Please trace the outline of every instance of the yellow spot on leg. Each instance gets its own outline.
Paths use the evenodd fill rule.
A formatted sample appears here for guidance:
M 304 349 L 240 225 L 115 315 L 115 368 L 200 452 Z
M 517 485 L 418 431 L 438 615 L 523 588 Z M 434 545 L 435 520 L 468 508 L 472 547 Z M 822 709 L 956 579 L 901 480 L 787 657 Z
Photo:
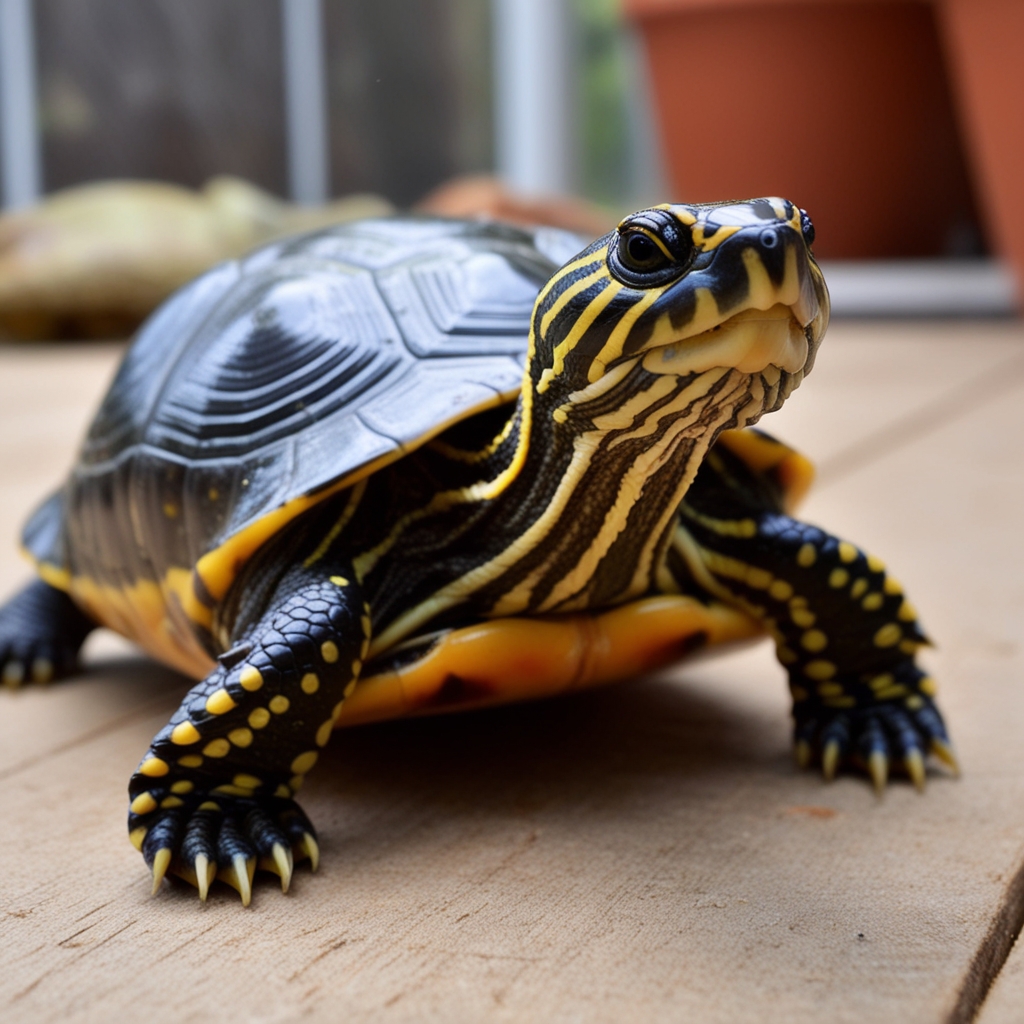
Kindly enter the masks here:
M 768 589 L 773 579 L 772 574 L 765 570 L 752 566 L 747 568 L 745 576 L 745 581 L 750 588 L 762 590 Z
M 868 580 L 864 578 L 860 578 L 854 582 L 851 588 L 850 593 L 851 598 L 855 600 L 860 599 L 867 590 L 869 586 Z
M 263 686 L 264 682 L 261 672 L 255 666 L 247 665 L 241 672 L 239 679 L 240 684 L 247 692 L 256 692 Z
M 916 609 L 908 600 L 904 600 L 901 605 L 896 616 L 901 620 L 907 622 L 914 621 L 917 617 L 917 613 Z
M 872 572 L 879 573 L 883 572 L 885 569 L 885 564 L 879 557 L 872 555 L 867 555 L 867 563 L 869 568 Z
M 798 626 L 802 628 L 807 628 L 811 626 L 815 623 L 816 619 L 815 615 L 806 608 L 803 607 L 791 608 L 791 620 Z
M 334 725 L 333 718 L 327 720 L 318 728 L 315 739 L 316 744 L 321 747 L 325 746 L 329 739 Z
M 807 542 L 802 545 L 798 551 L 796 559 L 797 563 L 800 567 L 807 568 L 811 567 L 815 563 L 817 555 L 816 549 L 811 543 Z
M 140 814 L 145 814 L 149 813 L 157 808 L 157 804 L 152 794 L 148 792 L 144 792 L 135 797 L 130 804 L 130 809 L 133 813 Z
M 839 568 L 834 568 L 830 574 L 828 580 L 830 587 L 839 588 L 845 586 L 849 579 L 849 574 L 845 569 Z
M 260 729 L 266 726 L 269 721 L 271 716 L 269 711 L 265 708 L 260 707 L 253 710 L 248 718 L 248 725 L 254 729 Z
M 240 773 L 234 776 L 233 780 L 233 784 L 240 787 L 251 789 L 255 789 L 262 785 L 262 780 L 252 775 Z
M 844 563 L 850 563 L 856 560 L 859 553 L 855 545 L 847 541 L 841 541 L 838 546 L 838 552 L 840 560 Z
M 877 592 L 872 592 L 867 595 L 861 603 L 862 608 L 867 611 L 874 611 L 880 609 L 884 602 L 884 596 Z
M 297 756 L 293 761 L 291 765 L 291 770 L 297 774 L 304 774 L 312 768 L 318 759 L 318 753 L 315 751 L 307 751 Z
M 793 594 L 793 590 L 790 584 L 783 580 L 777 579 L 773 581 L 768 590 L 769 595 L 776 600 L 783 601 L 789 600 Z
M 186 794 L 192 791 L 194 787 L 192 782 L 187 780 L 183 780 L 172 784 L 171 789 L 172 793 L 179 794 Z
M 876 632 L 874 639 L 875 645 L 879 647 L 890 647 L 898 643 L 902 635 L 900 627 L 894 623 L 888 623 Z
M 335 643 L 331 641 L 326 641 L 321 646 L 321 654 L 324 661 L 328 663 L 335 663 L 339 657 L 338 649 Z
M 211 800 L 205 801 L 199 805 L 198 810 L 213 811 L 221 811 L 221 806 L 217 802 Z
M 135 849 L 141 852 L 142 845 L 148 830 L 146 827 L 140 827 L 133 830 L 129 833 L 129 839 Z
M 199 741 L 200 735 L 198 731 L 191 722 L 187 721 L 178 724 L 172 731 L 170 737 L 173 744 L 180 745 L 189 745 Z
M 274 793 L 274 796 L 279 798 L 286 799 L 291 798 L 292 792 L 286 785 L 282 784 L 277 787 Z
M 224 738 L 217 738 L 206 745 L 203 749 L 203 753 L 207 756 L 217 758 L 226 756 L 230 749 L 230 744 L 228 740 Z
M 203 758 L 198 755 L 187 755 L 178 759 L 178 764 L 183 767 L 190 768 L 200 767 L 203 762 Z
M 167 774 L 169 770 L 168 764 L 163 760 L 157 757 L 150 757 L 143 762 L 138 769 L 141 774 L 151 777 L 159 777 Z
M 827 646 L 828 642 L 826 635 L 820 630 L 809 630 L 801 636 L 801 645 L 807 650 L 811 652 L 818 652 L 822 650 Z
M 169 796 L 164 798 L 160 805 L 164 809 L 170 809 L 181 806 L 184 802 L 177 796 Z
M 306 673 L 302 678 L 300 685 L 304 693 L 311 695 L 317 692 L 320 684 L 318 676 L 314 673 Z
M 337 575 L 330 577 L 330 582 L 335 585 L 341 587 L 347 586 L 349 582 L 345 577 Z
M 207 712 L 216 715 L 220 715 L 225 713 L 234 709 L 237 705 L 226 689 L 220 688 L 208 697 L 205 706 Z
M 269 705 L 270 711 L 276 714 L 283 714 L 290 708 L 290 702 L 288 698 L 282 695 L 277 695 L 270 700 Z
M 809 678 L 817 680 L 826 680 L 835 675 L 837 668 L 834 663 L 824 660 L 819 659 L 810 662 L 805 666 L 803 671 Z
M 228 734 L 228 740 L 234 745 L 238 747 L 243 748 L 250 746 L 253 741 L 253 734 L 251 730 L 245 727 L 232 730 Z

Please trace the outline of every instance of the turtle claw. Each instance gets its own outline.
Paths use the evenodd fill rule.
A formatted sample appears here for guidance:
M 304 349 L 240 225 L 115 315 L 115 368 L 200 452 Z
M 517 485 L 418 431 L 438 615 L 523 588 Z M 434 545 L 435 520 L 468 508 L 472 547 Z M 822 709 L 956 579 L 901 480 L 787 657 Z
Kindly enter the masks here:
M 315 872 L 318 868 L 320 855 L 318 843 L 313 835 L 309 832 L 305 832 L 302 837 L 300 844 L 304 852 L 308 857 L 311 863 L 311 870 Z
M 887 784 L 889 771 L 889 761 L 887 755 L 879 750 L 875 750 L 868 756 L 868 770 L 877 796 L 883 796 Z
M 201 902 L 206 902 L 210 885 L 215 878 L 217 872 L 216 865 L 210 862 L 206 855 L 200 854 L 195 857 L 194 872 Z
M 274 843 L 270 855 L 264 855 L 260 857 L 257 866 L 259 870 L 265 871 L 279 876 L 281 884 L 282 893 L 286 894 L 289 888 L 294 868 L 294 857 L 291 849 L 279 843 Z
M 926 784 L 926 773 L 923 754 L 919 748 L 911 748 L 904 753 L 903 764 L 906 771 L 918 792 L 924 792 Z
M 6 688 L 13 689 L 20 688 L 25 678 L 25 668 L 23 662 L 17 659 L 10 659 L 6 661 L 0 674 L 0 680 Z
M 293 871 L 293 857 L 291 851 L 279 843 L 275 843 L 272 848 L 272 856 L 269 863 L 265 857 L 259 865 L 266 870 L 273 871 L 279 875 L 283 895 L 288 892 Z
M 950 743 L 944 739 L 936 737 L 931 740 L 930 747 L 930 751 L 935 757 L 949 768 L 955 777 L 959 777 L 961 773 L 959 762 Z
M 159 889 L 162 881 L 165 876 L 172 859 L 172 853 L 171 849 L 165 847 L 157 851 L 154 857 L 152 867 L 152 886 L 151 895 L 155 895 Z
M 830 782 L 834 779 L 840 759 L 841 751 L 839 740 L 831 739 L 825 745 L 822 755 L 822 770 L 825 780 Z
M 241 853 L 236 853 L 229 864 L 218 869 L 216 877 L 220 880 L 224 881 L 239 893 L 243 907 L 247 907 L 251 904 L 252 892 L 252 883 L 255 871 L 256 861 L 254 857 L 247 857 Z
M 799 706 L 795 732 L 795 747 L 800 767 L 810 765 L 818 751 L 822 774 L 830 782 L 839 770 L 851 763 L 867 773 L 876 792 L 881 795 L 888 784 L 893 765 L 901 769 L 919 792 L 924 790 L 927 776 L 925 760 L 926 752 L 931 753 L 957 776 L 960 770 L 940 715 L 931 700 L 920 693 L 903 702 L 881 702 L 861 708 L 836 710 L 820 706 L 803 711 Z
M 314 871 L 319 863 L 319 846 L 308 818 L 292 800 L 279 798 L 232 798 L 217 794 L 216 802 L 196 793 L 188 805 L 129 816 L 130 840 L 140 849 L 152 871 L 154 894 L 168 870 L 198 889 L 200 900 L 206 902 L 214 878 L 226 883 L 238 892 L 245 908 L 251 904 L 256 869 L 279 875 L 282 893 L 289 892 L 296 857 L 308 857 Z

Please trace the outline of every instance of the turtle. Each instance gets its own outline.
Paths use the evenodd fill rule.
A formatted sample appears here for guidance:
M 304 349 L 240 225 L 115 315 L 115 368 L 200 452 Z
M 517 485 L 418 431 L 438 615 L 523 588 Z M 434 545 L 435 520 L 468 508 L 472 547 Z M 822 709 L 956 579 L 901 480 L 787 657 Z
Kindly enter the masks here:
M 931 678 L 915 661 L 927 638 L 900 586 L 872 554 L 792 515 L 814 472 L 807 458 L 752 425 L 784 402 L 809 371 L 829 320 L 828 292 L 812 251 L 814 229 L 808 213 L 783 198 L 664 205 L 638 211 L 591 244 L 559 230 L 411 215 L 364 220 L 282 240 L 214 268 L 178 292 L 148 320 L 127 352 L 63 486 L 29 518 L 22 540 L 39 576 L 0 608 L 0 672 L 7 683 L 67 676 L 89 631 L 109 626 L 197 681 L 146 752 L 129 782 L 128 835 L 149 866 L 154 893 L 169 871 L 193 883 L 204 901 L 215 878 L 229 882 L 249 905 L 256 868 L 276 873 L 286 892 L 297 860 L 321 858 L 316 831 L 295 796 L 336 727 L 563 693 L 640 674 L 708 646 L 770 633 L 790 681 L 797 760 L 831 776 L 851 765 L 885 788 L 891 763 L 923 787 L 927 754 L 956 765 Z

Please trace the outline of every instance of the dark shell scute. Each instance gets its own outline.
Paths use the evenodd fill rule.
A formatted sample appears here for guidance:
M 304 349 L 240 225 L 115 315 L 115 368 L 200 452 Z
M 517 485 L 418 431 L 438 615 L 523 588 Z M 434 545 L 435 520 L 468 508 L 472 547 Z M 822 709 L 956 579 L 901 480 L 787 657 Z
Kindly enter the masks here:
M 81 560 L 98 563 L 81 568 L 102 579 L 161 578 L 170 567 L 186 567 L 274 509 L 353 476 L 363 467 L 408 452 L 460 418 L 509 398 L 520 386 L 535 295 L 557 267 L 551 256 L 569 257 L 582 246 L 577 238 L 545 228 L 536 232 L 504 225 L 421 218 L 394 218 L 348 224 L 273 243 L 242 259 L 213 269 L 172 297 L 141 329 L 95 419 L 63 496 L 65 535 Z M 60 506 L 50 506 L 34 526 L 36 547 L 57 551 L 53 525 Z

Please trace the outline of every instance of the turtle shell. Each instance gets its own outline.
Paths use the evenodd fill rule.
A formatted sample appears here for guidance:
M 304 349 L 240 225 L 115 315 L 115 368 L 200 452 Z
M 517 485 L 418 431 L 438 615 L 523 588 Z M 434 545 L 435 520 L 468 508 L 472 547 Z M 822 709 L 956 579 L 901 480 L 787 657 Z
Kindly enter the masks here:
M 104 620 L 141 640 L 138 627 L 125 630 L 86 590 L 104 589 L 125 595 L 145 580 L 178 597 L 193 621 L 204 618 L 194 599 L 209 608 L 223 597 L 248 555 L 304 509 L 424 443 L 452 423 L 513 398 L 521 385 L 531 311 L 539 289 L 583 244 L 577 236 L 547 228 L 527 230 L 491 223 L 409 218 L 387 218 L 347 224 L 266 246 L 242 260 L 221 264 L 178 292 L 144 326 L 129 350 L 88 434 L 68 482 L 29 522 L 23 540 L 47 579 L 69 589 Z

